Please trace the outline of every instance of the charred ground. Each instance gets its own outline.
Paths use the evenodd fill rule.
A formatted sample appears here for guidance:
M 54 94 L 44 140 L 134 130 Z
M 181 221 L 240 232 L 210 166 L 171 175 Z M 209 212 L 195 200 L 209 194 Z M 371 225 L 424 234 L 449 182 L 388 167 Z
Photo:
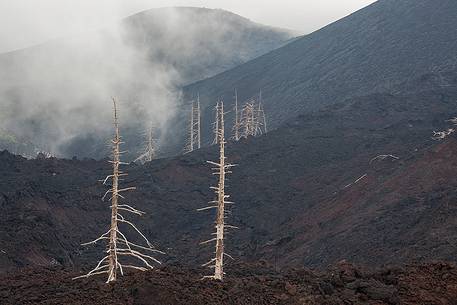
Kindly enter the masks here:
M 124 305 L 128 304 L 143 305 L 175 305 L 179 304 L 200 305 L 218 304 L 223 305 L 243 305 L 247 304 L 266 305 L 303 305 L 366 304 L 370 305 L 405 304 L 454 304 L 457 297 L 457 266 L 439 263 L 423 265 L 410 265 L 403 268 L 387 268 L 375 271 L 367 271 L 353 266 L 342 261 L 336 266 L 324 272 L 296 269 L 280 274 L 267 265 L 234 265 L 229 270 L 230 274 L 223 283 L 211 281 L 201 280 L 204 270 L 183 268 L 182 266 L 172 266 L 153 271 L 128 275 L 116 283 L 107 285 L 100 279 L 77 281 L 70 280 L 75 273 L 59 269 L 45 269 L 25 270 L 15 274 L 1 276 L 0 296 L 4 304 L 35 304 L 58 305 L 65 304 Z
M 355 263 L 379 266 L 386 263 L 399 264 L 415 261 L 454 260 L 456 249 L 457 183 L 456 162 L 457 142 L 452 138 L 439 142 L 431 140 L 432 131 L 449 127 L 445 121 L 457 113 L 456 103 L 457 91 L 455 73 L 445 74 L 448 86 L 442 86 L 442 78 L 432 74 L 403 86 L 403 90 L 393 94 L 376 94 L 351 100 L 315 113 L 298 117 L 287 125 L 264 136 L 229 144 L 228 154 L 230 162 L 238 164 L 228 182 L 228 192 L 235 203 L 228 221 L 241 228 L 228 236 L 227 251 L 239 261 L 266 260 L 278 269 L 299 266 L 325 267 L 344 259 Z M 98 181 L 110 171 L 108 161 L 43 159 L 29 160 L 3 152 L 0 156 L 0 204 L 2 208 L 0 267 L 3 271 L 20 267 L 59 265 L 79 268 L 93 264 L 101 256 L 102 247 L 86 248 L 78 245 L 94 238 L 107 229 L 109 220 L 109 204 L 100 200 L 105 189 Z M 213 249 L 197 245 L 210 237 L 214 214 L 195 211 L 214 198 L 209 186 L 215 183 L 206 161 L 217 159 L 217 148 L 211 147 L 181 157 L 157 160 L 142 166 L 131 164 L 125 168 L 129 175 L 123 182 L 125 186 L 136 186 L 137 190 L 128 195 L 127 200 L 148 213 L 136 222 L 156 245 L 167 254 L 161 258 L 164 263 L 180 263 L 193 266 L 206 262 Z M 392 154 L 401 158 L 370 162 L 376 155 Z M 350 184 L 365 175 L 357 184 Z

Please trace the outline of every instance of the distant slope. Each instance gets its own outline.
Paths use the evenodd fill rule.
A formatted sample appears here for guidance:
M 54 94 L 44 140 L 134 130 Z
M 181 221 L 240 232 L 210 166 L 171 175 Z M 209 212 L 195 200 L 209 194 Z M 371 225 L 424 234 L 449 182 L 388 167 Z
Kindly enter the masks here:
M 139 47 L 145 47 L 152 58 L 171 65 L 179 72 L 182 84 L 189 83 L 215 75 L 268 52 L 281 46 L 294 36 L 293 31 L 271 27 L 255 23 L 248 19 L 230 12 L 218 9 L 212 9 L 189 7 L 180 7 L 178 8 L 170 8 L 154 9 L 142 12 L 125 19 L 124 24 L 132 35 L 128 38 Z
M 261 88 L 270 126 L 276 127 L 298 114 L 315 110 L 331 104 L 342 102 L 346 99 L 375 92 L 388 92 L 396 85 L 425 73 L 455 67 L 457 63 L 457 0 L 379 0 L 373 4 L 317 31 L 245 64 L 206 80 L 191 85 L 186 88 L 189 95 L 199 92 L 203 102 L 210 107 L 221 97 L 229 104 L 233 104 L 234 89 L 237 88 L 241 100 L 254 96 Z M 213 118 L 207 118 L 208 122 Z
M 227 11 L 198 8 L 164 8 L 146 11 L 127 18 L 118 24 L 77 36 L 52 41 L 30 48 L 0 55 L 0 127 L 20 138 L 27 138 L 43 149 L 58 155 L 102 157 L 106 155 L 106 147 L 102 144 L 110 134 L 110 97 L 114 96 L 120 100 L 123 126 L 132 130 L 132 147 L 140 145 L 142 130 L 153 124 L 159 129 L 164 129 L 168 119 L 174 115 L 179 97 L 178 90 L 181 86 L 213 75 L 236 66 L 286 43 L 294 35 L 290 31 L 261 25 Z M 131 150 L 134 155 L 139 147 Z M 1 147 L 15 149 L 11 145 Z
M 230 161 L 238 165 L 228 177 L 227 192 L 235 203 L 227 222 L 241 228 L 228 235 L 226 250 L 239 261 L 257 261 L 264 259 L 278 267 L 307 266 L 324 267 L 342 260 L 377 266 L 387 263 L 407 263 L 413 261 L 447 260 L 455 261 L 455 230 L 457 189 L 457 141 L 452 137 L 441 143 L 431 140 L 432 132 L 449 127 L 446 120 L 457 115 L 457 70 L 444 73 L 424 75 L 395 88 L 396 93 L 378 93 L 352 99 L 294 119 L 264 136 L 228 144 L 227 155 Z M 80 247 L 80 243 L 94 238 L 108 226 L 108 203 L 99 201 L 106 188 L 96 181 L 109 174 L 110 164 L 104 160 L 28 160 L 3 152 L 0 156 L 0 207 L 4 216 L 0 224 L 0 243 L 3 251 L 0 255 L 0 271 L 31 265 L 53 265 L 80 266 L 95 262 L 104 248 Z M 136 221 L 156 245 L 167 253 L 161 259 L 167 263 L 178 262 L 191 265 L 204 264 L 213 251 L 212 247 L 199 247 L 199 242 L 207 239 L 213 230 L 214 213 L 196 212 L 215 196 L 208 187 L 216 182 L 205 160 L 217 160 L 217 148 L 212 146 L 178 158 L 157 160 L 142 166 L 133 164 L 124 168 L 129 174 L 123 184 L 137 186 L 136 190 L 127 195 L 127 200 L 148 213 Z M 393 154 L 400 159 L 370 160 L 381 154 Z

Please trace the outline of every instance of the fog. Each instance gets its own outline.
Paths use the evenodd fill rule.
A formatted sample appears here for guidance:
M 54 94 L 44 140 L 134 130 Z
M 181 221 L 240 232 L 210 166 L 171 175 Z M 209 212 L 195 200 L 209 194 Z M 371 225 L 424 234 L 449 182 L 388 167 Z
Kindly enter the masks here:
M 105 152 L 99 147 L 92 146 L 93 142 L 106 141 L 111 133 L 111 96 L 119 100 L 121 125 L 125 132 L 138 138 L 141 129 L 147 130 L 152 124 L 158 132 L 159 145 L 170 132 L 184 132 L 167 125 L 176 114 L 182 111 L 179 86 L 221 71 L 256 54 L 256 45 L 274 43 L 291 38 L 286 33 L 268 33 L 272 41 L 265 38 L 259 42 L 252 38 L 254 31 L 266 32 L 262 28 L 234 15 L 214 11 L 170 8 L 151 11 L 97 30 L 75 34 L 68 38 L 58 39 L 21 51 L 0 55 L 0 130 L 31 142 L 41 149 L 56 155 L 69 157 L 73 154 L 85 156 L 103 156 Z M 138 143 L 138 139 L 129 138 L 129 144 Z
M 157 62 L 148 60 L 146 50 L 129 43 L 125 37 L 130 37 L 123 26 L 108 28 L 99 32 L 92 32 L 86 35 L 54 42 L 50 44 L 4 58 L 1 67 L 11 67 L 0 71 L 0 90 L 2 117 L 2 126 L 20 137 L 30 139 L 43 149 L 56 154 L 61 153 L 61 146 L 72 141 L 76 137 L 92 134 L 106 134 L 111 127 L 111 97 L 119 98 L 121 122 L 130 124 L 153 122 L 158 128 L 162 127 L 170 116 L 176 100 L 173 83 L 177 76 L 172 67 L 164 66 Z

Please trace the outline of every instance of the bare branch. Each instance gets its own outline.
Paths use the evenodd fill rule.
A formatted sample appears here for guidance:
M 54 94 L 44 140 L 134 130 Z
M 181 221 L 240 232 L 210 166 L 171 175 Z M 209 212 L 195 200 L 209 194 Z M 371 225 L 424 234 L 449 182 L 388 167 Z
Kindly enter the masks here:
M 456 129 L 450 128 L 449 129 L 445 131 L 441 131 L 437 132 L 436 131 L 432 132 L 434 133 L 432 137 L 433 140 L 440 140 L 444 139 L 456 131 L 454 130 Z
M 367 174 L 365 174 L 363 175 L 357 179 L 353 182 L 345 186 L 344 189 L 349 187 L 357 183 L 363 179 L 367 177 Z
M 388 158 L 390 158 L 395 160 L 399 160 L 400 158 L 394 155 L 390 154 L 385 154 L 383 155 L 379 155 L 371 159 L 369 163 L 371 164 L 372 163 L 377 160 L 384 160 Z
M 185 153 L 189 153 L 197 149 L 201 149 L 201 122 L 200 99 L 198 93 L 197 97 L 197 101 L 192 101 L 191 109 L 190 114 L 190 120 L 189 129 L 188 142 L 185 148 Z
M 109 238 L 105 236 L 111 232 L 111 229 L 109 230 L 105 233 L 96 239 L 92 241 L 86 243 L 80 244 L 84 246 L 86 245 L 93 244 L 100 240 L 104 239 L 108 239 Z
M 200 243 L 200 245 L 206 244 L 217 240 L 217 238 L 213 238 L 213 239 L 208 240 Z
M 197 209 L 197 211 L 202 211 L 216 208 L 217 210 L 218 206 L 210 206 L 208 207 Z

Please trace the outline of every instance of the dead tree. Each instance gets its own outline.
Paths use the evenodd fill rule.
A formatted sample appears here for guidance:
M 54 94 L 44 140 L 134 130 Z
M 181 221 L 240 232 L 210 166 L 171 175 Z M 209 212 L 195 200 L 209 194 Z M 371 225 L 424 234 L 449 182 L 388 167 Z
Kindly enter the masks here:
M 216 195 L 216 199 L 210 202 L 211 206 L 200 209 L 198 211 L 213 209 L 216 209 L 216 219 L 215 224 L 216 232 L 213 233 L 216 237 L 200 244 L 205 244 L 216 241 L 215 257 L 202 266 L 207 266 L 214 269 L 214 275 L 204 277 L 218 280 L 222 280 L 224 275 L 223 266 L 224 268 L 224 257 L 226 256 L 230 258 L 232 257 L 225 252 L 224 245 L 224 234 L 226 229 L 236 227 L 225 224 L 226 212 L 227 214 L 226 204 L 232 204 L 234 203 L 226 200 L 231 196 L 225 194 L 225 180 L 226 174 L 232 173 L 230 170 L 234 165 L 226 163 L 225 148 L 226 143 L 224 133 L 224 111 L 223 102 L 219 102 L 217 108 L 218 127 L 217 134 L 220 154 L 218 164 L 217 162 L 207 161 L 211 165 L 215 166 L 213 175 L 217 175 L 219 179 L 217 187 L 211 187 L 214 191 Z
M 349 188 L 350 187 L 355 184 L 356 184 L 367 177 L 368 175 L 369 174 L 365 174 L 363 175 L 358 178 L 353 182 L 350 183 L 345 186 L 344 187 L 343 189 Z
M 213 124 L 213 128 L 214 138 L 212 144 L 213 145 L 218 144 L 220 139 L 219 137 L 220 123 L 220 111 L 221 103 L 223 102 L 217 102 L 215 109 L 215 120 Z
M 188 153 L 201 148 L 201 118 L 200 103 L 199 94 L 197 97 L 197 101 L 192 101 L 190 114 L 189 134 L 188 139 L 188 143 L 185 151 Z
M 373 158 L 369 161 L 369 164 L 371 164 L 376 161 L 378 160 L 382 161 L 383 160 L 389 159 L 394 160 L 399 160 L 400 158 L 394 155 L 390 154 L 381 154 L 383 155 L 379 155 Z
M 433 131 L 433 134 L 432 139 L 435 140 L 442 140 L 446 138 L 455 132 L 457 130 L 454 128 L 448 128 L 447 130 L 441 131 L 435 132 L 437 131 Z M 455 117 L 445 121 L 448 122 L 452 123 L 452 125 L 457 126 L 457 117 Z
M 253 99 L 252 101 L 246 102 L 241 111 L 241 137 L 247 138 L 247 137 L 256 135 L 257 118 L 256 113 L 255 101 Z
M 262 90 L 260 90 L 259 94 L 258 105 L 257 109 L 255 113 L 255 129 L 254 136 L 257 136 L 263 134 L 267 132 L 266 118 L 264 108 L 263 110 L 262 97 Z
M 120 165 L 127 164 L 120 161 L 121 152 L 119 147 L 122 143 L 119 128 L 116 100 L 113 97 L 114 113 L 114 127 L 115 133 L 112 142 L 113 158 L 110 162 L 113 167 L 113 173 L 109 175 L 102 181 L 105 185 L 111 178 L 112 182 L 111 188 L 105 194 L 102 199 L 103 200 L 110 195 L 111 207 L 111 222 L 109 230 L 96 239 L 83 245 L 95 244 L 100 241 L 107 241 L 107 246 L 106 255 L 98 263 L 95 268 L 85 275 L 74 278 L 87 278 L 94 275 L 103 274 L 108 274 L 107 283 L 116 281 L 118 273 L 124 274 L 124 269 L 130 269 L 144 271 L 152 268 L 154 263 L 160 264 L 160 262 L 151 255 L 142 253 L 145 251 L 149 251 L 153 253 L 164 253 L 156 250 L 145 236 L 135 225 L 124 217 L 120 212 L 125 212 L 143 216 L 145 213 L 127 204 L 119 204 L 119 198 L 125 199 L 121 193 L 136 189 L 135 187 L 119 188 L 119 178 L 128 175 L 120 170 Z M 145 243 L 145 246 L 129 241 L 126 236 L 119 228 L 119 224 L 125 224 L 138 233 Z M 121 263 L 120 258 L 122 257 L 132 260 L 138 260 L 141 264 L 140 266 L 129 264 Z
M 267 132 L 265 112 L 263 108 L 262 101 L 262 91 L 260 90 L 258 98 L 258 104 L 255 103 L 257 98 L 253 98 L 249 101 L 245 103 L 241 110 L 238 109 L 238 99 L 237 92 L 235 89 L 235 104 L 234 108 L 235 118 L 233 128 L 233 136 L 230 138 L 236 141 L 243 137 L 246 138 L 250 136 L 257 136 Z M 218 138 L 216 137 L 212 144 L 216 144 Z M 218 129 L 216 125 L 215 130 Z
M 260 113 L 259 114 L 261 119 L 263 123 L 263 133 L 267 133 L 267 125 L 265 112 L 263 106 L 264 105 L 259 105 L 260 111 Z
M 241 111 L 241 118 L 240 125 L 241 133 L 240 137 L 246 138 L 252 136 L 257 136 L 267 132 L 266 118 L 262 103 L 262 93 L 260 90 L 258 100 L 258 105 L 256 102 L 256 98 L 254 98 L 249 101 L 245 103 Z
M 233 135 L 232 139 L 238 142 L 241 136 L 241 127 L 240 116 L 238 108 L 238 98 L 237 91 L 235 88 L 235 104 L 234 108 L 235 118 L 233 128 Z
M 154 128 L 151 126 L 147 132 L 146 137 L 147 135 L 144 152 L 137 158 L 133 161 L 135 162 L 139 162 L 142 164 L 147 163 L 145 162 L 150 162 L 155 158 L 156 154 L 156 143 L 154 137 Z
M 52 153 L 45 151 L 40 150 L 42 151 L 38 151 L 36 155 L 36 159 L 46 159 L 55 158 L 55 154 L 54 156 Z
M 197 103 L 195 113 L 196 111 L 195 115 L 197 120 L 196 131 L 196 138 L 197 148 L 200 149 L 201 147 L 201 115 L 200 102 L 200 98 L 198 93 L 197 96 Z
M 259 102 L 257 110 L 255 114 L 255 129 L 254 136 L 262 135 L 262 134 L 266 133 L 266 122 L 265 113 L 263 109 L 262 104 Z
M 267 127 L 265 111 L 264 110 L 262 100 L 262 92 L 260 89 L 259 98 L 258 116 L 258 121 L 262 123 L 260 124 L 263 124 L 263 133 L 267 133 Z
M 432 132 L 434 133 L 432 139 L 435 140 L 442 140 L 446 138 L 450 135 L 455 132 L 455 129 L 451 128 L 450 128 L 448 130 L 436 132 L 437 131 Z

